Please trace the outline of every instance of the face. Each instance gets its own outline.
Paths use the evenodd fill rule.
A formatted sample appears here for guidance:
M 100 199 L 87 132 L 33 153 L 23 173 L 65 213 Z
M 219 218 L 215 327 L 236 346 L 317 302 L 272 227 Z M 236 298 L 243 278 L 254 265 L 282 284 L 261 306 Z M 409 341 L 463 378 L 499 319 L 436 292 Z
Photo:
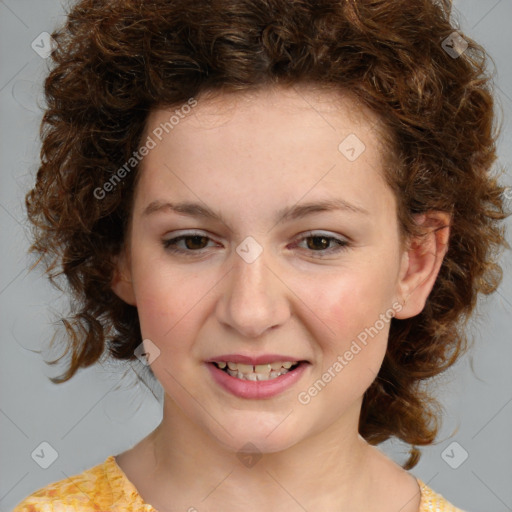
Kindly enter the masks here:
M 399 310 L 398 289 L 405 259 L 401 247 L 394 195 L 382 176 L 385 150 L 381 145 L 376 117 L 347 96 L 306 88 L 270 89 L 203 98 L 160 139 L 156 136 L 176 109 L 154 110 L 148 119 L 144 141 L 149 137 L 156 143 L 144 159 L 136 191 L 120 280 L 113 290 L 138 309 L 143 339 L 149 352 L 159 353 L 150 366 L 166 392 L 165 411 L 186 425 L 198 426 L 220 445 L 234 451 L 250 441 L 265 453 L 284 449 L 330 429 L 356 428 L 363 394 L 377 375 L 385 353 L 391 316 Z

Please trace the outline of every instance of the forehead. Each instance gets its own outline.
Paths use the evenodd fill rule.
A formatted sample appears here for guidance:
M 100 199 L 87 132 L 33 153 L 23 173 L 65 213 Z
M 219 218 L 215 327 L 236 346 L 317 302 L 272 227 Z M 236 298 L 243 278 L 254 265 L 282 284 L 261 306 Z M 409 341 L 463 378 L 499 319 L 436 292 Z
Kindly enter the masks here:
M 196 106 L 185 115 L 180 115 L 179 124 L 186 117 L 189 129 L 205 129 L 219 127 L 228 121 L 236 122 L 236 116 L 245 113 L 255 120 L 270 116 L 271 112 L 279 113 L 281 118 L 290 117 L 296 122 L 314 119 L 327 125 L 335 132 L 339 126 L 333 125 L 329 117 L 338 116 L 356 128 L 370 128 L 383 131 L 384 129 L 377 114 L 373 112 L 352 93 L 323 85 L 297 84 L 293 86 L 265 86 L 257 89 L 225 92 L 213 91 L 206 91 L 197 98 Z M 147 127 L 157 126 L 169 120 L 169 114 L 181 110 L 184 106 L 179 104 L 172 107 L 157 108 L 152 110 L 147 121 Z M 272 131 L 273 126 L 267 126 L 268 131 Z
M 381 197 L 373 200 L 376 207 L 385 199 L 381 189 L 387 186 L 382 175 L 384 148 L 382 142 L 382 127 L 378 116 L 349 94 L 335 90 L 308 86 L 268 87 L 257 90 L 229 93 L 207 93 L 197 98 L 195 107 L 181 110 L 179 106 L 154 109 L 147 120 L 145 137 L 156 139 L 156 145 L 144 159 L 141 166 L 141 193 L 146 202 L 164 194 L 183 199 L 193 196 L 218 204 L 219 191 L 229 198 L 231 204 L 239 203 L 246 210 L 250 209 L 248 202 L 266 204 L 271 208 L 280 202 L 297 202 L 305 193 L 311 199 L 326 193 L 349 195 L 359 204 L 368 194 Z
M 301 85 L 291 87 L 269 86 L 254 90 L 223 93 L 216 91 L 209 91 L 194 99 L 193 108 L 185 104 L 152 110 L 146 122 L 146 135 L 156 139 L 156 148 L 142 161 L 142 166 L 165 155 L 175 163 L 210 158 L 211 165 L 214 152 L 216 159 L 229 159 L 233 164 L 238 155 L 248 165 L 258 165 L 275 157 L 289 159 L 296 155 L 307 157 L 324 155 L 336 159 L 340 152 L 348 159 L 357 156 L 346 152 L 355 149 L 356 154 L 364 150 L 366 159 L 373 159 L 379 169 L 383 167 L 383 157 L 389 153 L 384 142 L 387 138 L 383 124 L 378 116 L 351 94 L 323 86 Z

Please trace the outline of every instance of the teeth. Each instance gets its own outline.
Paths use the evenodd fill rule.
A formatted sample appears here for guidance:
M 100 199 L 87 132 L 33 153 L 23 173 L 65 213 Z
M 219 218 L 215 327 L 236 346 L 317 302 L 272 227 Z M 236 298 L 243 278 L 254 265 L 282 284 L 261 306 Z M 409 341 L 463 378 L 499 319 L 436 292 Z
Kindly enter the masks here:
M 214 362 L 219 368 L 223 369 L 227 367 L 231 370 L 235 371 L 239 371 L 243 373 L 267 373 L 273 370 L 279 370 L 282 368 L 289 369 L 297 362 L 276 362 L 267 364 L 253 365 L 244 364 L 240 363 L 228 362 Z
M 250 373 L 254 372 L 254 368 L 253 365 L 241 364 L 240 363 L 236 365 L 239 372 L 247 374 Z
M 238 378 L 243 380 L 256 381 L 262 381 L 271 380 L 276 378 L 288 372 L 289 371 L 283 368 L 281 372 L 275 371 L 271 371 L 269 374 L 255 373 L 244 374 L 235 370 L 227 370 L 227 372 L 230 376 Z
M 227 365 L 227 373 L 231 376 L 244 380 L 255 381 L 264 381 L 276 378 L 287 373 L 296 362 L 291 362 L 279 362 L 257 365 L 250 365 L 239 363 L 227 362 L 218 362 L 214 363 L 220 368 L 225 369 Z
M 271 365 L 269 364 L 265 364 L 263 365 L 255 365 L 254 367 L 254 371 L 257 373 L 269 373 L 271 369 Z

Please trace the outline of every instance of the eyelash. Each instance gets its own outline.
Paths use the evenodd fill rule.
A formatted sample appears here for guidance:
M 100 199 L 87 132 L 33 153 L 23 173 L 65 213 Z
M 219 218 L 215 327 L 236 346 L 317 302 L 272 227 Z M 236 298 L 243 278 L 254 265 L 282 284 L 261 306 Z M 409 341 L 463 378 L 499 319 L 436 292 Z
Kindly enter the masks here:
M 346 240 L 321 233 L 309 232 L 298 239 L 298 242 L 294 242 L 294 247 L 301 242 L 311 238 L 315 238 L 326 239 L 330 242 L 334 242 L 338 246 L 327 249 L 323 249 L 318 251 L 310 250 L 314 256 L 312 257 L 320 258 L 337 253 L 346 249 L 350 246 L 350 243 Z M 172 253 L 192 256 L 192 253 L 197 253 L 197 256 L 202 255 L 202 251 L 206 250 L 206 247 L 198 250 L 186 249 L 178 248 L 177 245 L 180 242 L 194 237 L 205 238 L 212 242 L 211 238 L 201 233 L 188 233 L 170 239 L 162 240 L 162 242 L 164 249 Z

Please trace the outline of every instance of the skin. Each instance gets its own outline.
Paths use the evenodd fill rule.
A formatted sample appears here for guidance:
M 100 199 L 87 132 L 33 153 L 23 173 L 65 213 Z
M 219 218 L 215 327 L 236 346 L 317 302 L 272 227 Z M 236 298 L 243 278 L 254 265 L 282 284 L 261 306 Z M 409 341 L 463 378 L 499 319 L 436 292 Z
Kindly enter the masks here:
M 143 159 L 126 241 L 112 286 L 117 295 L 138 309 L 143 339 L 149 339 L 160 352 L 150 367 L 165 390 L 163 421 L 156 430 L 116 460 L 146 502 L 158 510 L 245 511 L 273 510 L 284 505 L 288 511 L 323 511 L 330 510 L 417 512 L 420 498 L 417 481 L 358 435 L 358 422 L 363 395 L 379 371 L 387 346 L 389 323 L 305 406 L 298 401 L 298 393 L 308 390 L 366 328 L 373 326 L 380 315 L 392 309 L 400 319 L 419 314 L 432 288 L 447 247 L 449 229 L 432 229 L 450 223 L 447 215 L 436 211 L 417 218 L 430 232 L 424 239 L 401 243 L 394 195 L 382 176 L 385 152 L 377 117 L 346 94 L 303 86 L 291 88 L 266 88 L 258 91 L 198 97 L 198 105 Z M 286 354 L 310 363 L 298 383 L 271 399 L 245 399 L 231 395 L 214 383 L 204 361 L 228 352 L 248 355 Z M 276 224 L 275 217 L 282 208 L 334 199 L 342 199 L 365 213 L 345 209 L 318 212 Z M 181 214 L 163 206 L 147 214 L 148 205 L 188 201 L 205 205 L 222 216 L 223 221 Z M 350 162 L 337 147 L 351 133 L 366 145 L 359 157 Z M 185 232 L 210 237 L 201 243 L 181 241 L 177 246 L 190 252 L 176 255 L 162 243 Z M 263 250 L 255 262 L 247 263 L 235 250 L 250 235 Z M 144 139 L 171 116 L 174 109 L 156 109 L 149 115 Z M 237 456 L 245 444 L 252 443 L 262 457 L 249 468 Z M 344 246 L 308 238 L 311 230 L 349 243 Z

